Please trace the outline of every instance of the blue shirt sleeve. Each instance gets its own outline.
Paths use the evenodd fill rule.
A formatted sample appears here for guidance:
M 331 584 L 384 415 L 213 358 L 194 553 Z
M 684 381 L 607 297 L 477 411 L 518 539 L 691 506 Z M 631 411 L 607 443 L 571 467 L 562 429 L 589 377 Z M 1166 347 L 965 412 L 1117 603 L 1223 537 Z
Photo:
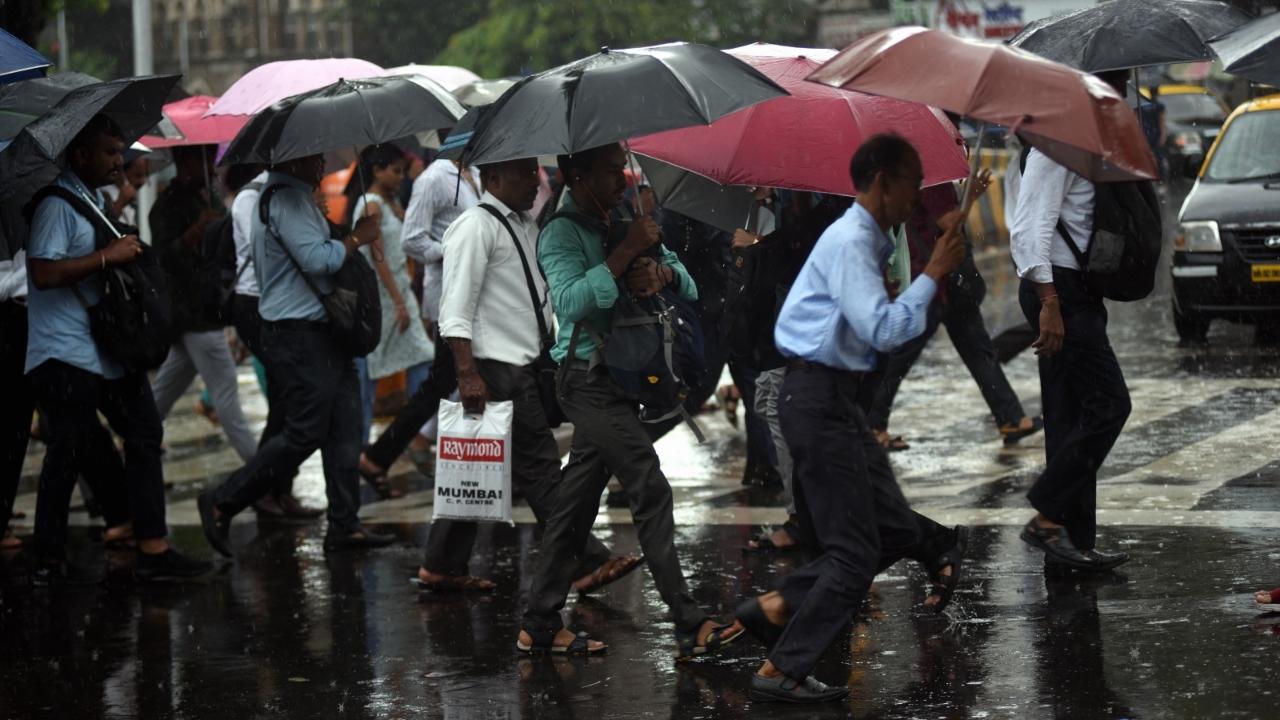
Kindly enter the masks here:
M 698 291 L 696 283 L 683 265 L 676 253 L 662 246 L 662 263 L 671 267 L 674 272 L 674 282 L 677 292 L 684 299 L 691 302 L 698 300 Z
M 305 273 L 313 275 L 333 274 L 341 268 L 346 256 L 346 246 L 341 242 L 329 239 L 329 228 L 323 216 L 307 194 L 293 187 L 277 192 L 271 203 L 270 213 L 273 233 L 284 242 L 289 251 Z
M 76 231 L 75 212 L 65 201 L 58 198 L 51 197 L 44 200 L 38 207 L 33 215 L 27 247 L 27 254 L 30 259 L 60 260 L 69 258 L 70 241 Z
M 921 274 L 895 301 L 889 301 L 879 263 L 871 249 L 857 239 L 849 238 L 840 244 L 836 260 L 828 270 L 830 274 L 829 287 L 838 290 L 837 302 L 844 317 L 857 336 L 880 352 L 889 352 L 923 333 L 926 325 L 928 307 L 936 291 L 936 285 L 930 277 Z

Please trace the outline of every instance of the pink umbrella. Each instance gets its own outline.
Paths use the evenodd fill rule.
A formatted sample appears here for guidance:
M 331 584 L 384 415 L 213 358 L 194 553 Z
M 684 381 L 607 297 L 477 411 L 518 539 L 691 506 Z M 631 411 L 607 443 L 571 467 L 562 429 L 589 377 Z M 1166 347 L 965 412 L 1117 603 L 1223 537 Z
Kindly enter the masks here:
M 724 117 L 708 125 L 673 130 L 631 140 L 633 150 L 705 176 L 725 185 L 753 185 L 854 196 L 855 192 L 847 165 L 857 147 L 869 136 L 893 131 L 909 139 L 921 154 L 927 186 L 966 177 L 968 170 L 962 137 L 941 112 L 921 104 L 822 86 L 803 79 L 836 54 L 833 50 L 798 48 L 757 43 L 727 51 L 785 88 L 791 95 L 772 99 Z
M 332 58 L 277 61 L 265 64 L 251 70 L 234 83 L 206 112 L 206 116 L 227 115 L 252 116 L 282 99 L 323 87 L 344 79 L 368 78 L 385 75 L 383 68 L 368 61 L 351 58 Z
M 178 139 L 167 139 L 157 136 L 144 136 L 140 141 L 149 148 L 156 149 L 179 146 L 204 145 L 208 144 L 212 145 L 228 143 L 248 121 L 248 116 L 218 116 L 206 117 L 205 114 L 216 101 L 217 97 L 205 96 L 194 96 L 168 104 L 163 109 L 165 114 L 174 124 L 183 137 Z

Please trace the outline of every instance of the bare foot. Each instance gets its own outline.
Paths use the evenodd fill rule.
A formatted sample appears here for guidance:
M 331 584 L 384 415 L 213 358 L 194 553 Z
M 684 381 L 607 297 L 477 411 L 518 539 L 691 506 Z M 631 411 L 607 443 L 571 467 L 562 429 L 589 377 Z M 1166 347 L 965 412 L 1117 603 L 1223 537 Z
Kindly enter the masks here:
M 361 453 L 359 460 L 359 472 L 364 475 L 377 477 L 385 474 L 385 469 L 372 462 L 365 453 Z
M 566 628 L 562 628 L 556 635 L 551 646 L 559 648 L 567 648 L 577 638 L 576 634 Z M 608 647 L 598 640 L 588 639 L 587 644 L 587 651 L 592 653 L 602 651 Z M 518 637 L 520 644 L 525 647 L 531 647 L 533 644 L 533 637 L 522 629 Z
M 941 602 L 942 597 L 939 593 L 935 591 L 928 596 L 923 603 L 924 607 L 931 608 Z M 953 569 L 951 565 L 946 565 L 938 574 L 942 577 L 951 577 Z
M 467 575 L 449 575 L 433 573 L 421 566 L 418 572 L 418 580 L 424 585 L 441 589 L 482 591 L 486 592 L 496 589 L 496 584 L 489 580 Z
M 1033 520 L 1033 521 L 1038 527 L 1045 528 L 1061 528 L 1065 526 L 1054 522 L 1041 514 L 1037 514 Z
M 0 539 L 0 550 L 12 550 L 21 548 L 23 544 L 22 540 L 13 535 L 12 529 L 6 529 Z
M 775 678 L 783 675 L 782 671 L 774 666 L 771 661 L 766 660 L 757 673 L 759 676 L 769 678 Z
M 201 399 L 197 398 L 194 404 L 194 411 L 203 417 L 214 426 L 218 426 L 220 423 L 216 410 L 205 405 Z
M 1255 599 L 1256 603 L 1261 605 L 1272 604 L 1280 604 L 1280 588 L 1270 591 L 1259 591 L 1255 593 Z
M 773 625 L 782 626 L 786 625 L 789 619 L 789 611 L 781 594 L 776 591 L 772 591 L 756 598 L 767 620 Z

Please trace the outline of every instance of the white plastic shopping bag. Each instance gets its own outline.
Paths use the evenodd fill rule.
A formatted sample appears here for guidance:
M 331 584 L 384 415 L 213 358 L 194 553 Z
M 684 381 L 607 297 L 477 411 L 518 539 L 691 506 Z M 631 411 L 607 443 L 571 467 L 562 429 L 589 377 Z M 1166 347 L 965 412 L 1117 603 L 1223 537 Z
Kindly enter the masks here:
M 511 522 L 511 485 L 512 481 L 511 454 L 512 425 L 514 409 L 511 401 L 487 402 L 482 415 L 466 414 L 459 402 L 442 401 L 439 407 L 434 518 L 474 521 Z

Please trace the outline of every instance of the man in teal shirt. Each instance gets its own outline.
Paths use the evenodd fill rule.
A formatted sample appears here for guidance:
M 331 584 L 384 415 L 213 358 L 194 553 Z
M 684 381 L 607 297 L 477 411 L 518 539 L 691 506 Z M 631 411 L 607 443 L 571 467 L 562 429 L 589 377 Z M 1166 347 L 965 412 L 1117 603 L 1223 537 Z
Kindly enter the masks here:
M 690 596 L 674 546 L 673 497 L 656 452 L 638 417 L 636 407 L 610 375 L 607 368 L 592 361 L 598 349 L 590 334 L 607 338 L 621 278 L 628 293 L 647 298 L 669 287 L 689 301 L 697 298 L 697 286 L 674 254 L 660 245 L 658 225 L 647 216 L 632 222 L 615 248 L 606 247 L 612 228 L 609 213 L 621 204 L 626 188 L 626 156 L 616 143 L 558 158 L 567 193 L 562 209 L 576 215 L 550 220 L 540 235 L 538 254 L 561 330 L 551 356 L 565 367 L 560 406 L 575 428 L 570 457 L 564 469 L 556 505 L 547 523 L 517 646 L 520 650 L 584 654 L 603 652 L 607 646 L 564 629 L 560 613 L 573 580 L 574 560 L 582 554 L 598 511 L 600 496 L 611 474 L 617 477 L 627 493 L 643 551 L 660 595 L 673 614 L 679 657 L 689 657 L 717 650 L 743 633 L 741 624 L 721 624 L 709 618 Z M 571 358 L 568 350 L 579 322 L 593 333 L 580 332 Z

